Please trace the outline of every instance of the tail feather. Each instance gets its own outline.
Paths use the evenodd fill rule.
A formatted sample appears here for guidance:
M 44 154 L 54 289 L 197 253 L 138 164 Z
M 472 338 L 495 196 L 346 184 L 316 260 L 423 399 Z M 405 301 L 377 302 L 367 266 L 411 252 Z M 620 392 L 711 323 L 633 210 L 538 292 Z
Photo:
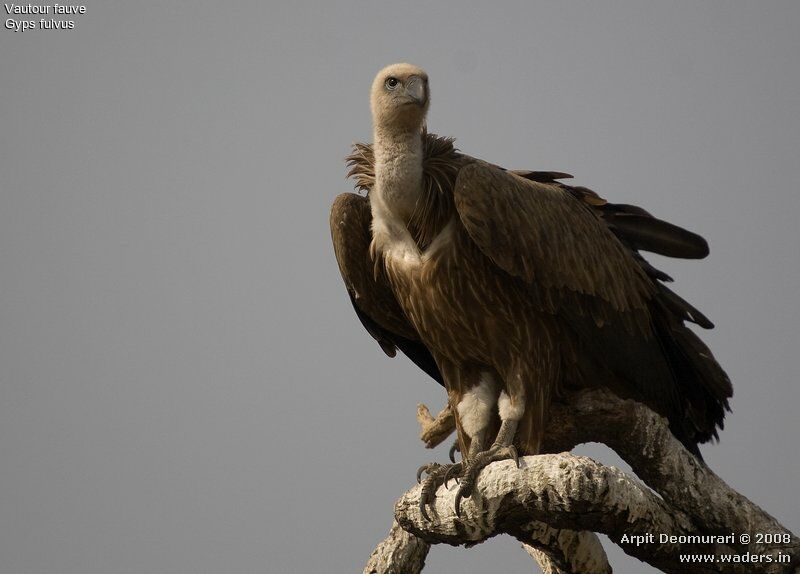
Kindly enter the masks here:
M 700 236 L 670 223 L 656 218 L 643 209 L 630 205 L 606 203 L 597 207 L 610 229 L 630 250 L 633 256 L 658 289 L 651 308 L 657 338 L 669 365 L 679 398 L 677 408 L 669 417 L 671 430 L 690 452 L 702 460 L 697 444 L 718 439 L 718 430 L 723 429 L 725 412 L 730 411 L 729 402 L 733 392 L 730 380 L 709 349 L 684 322 L 691 322 L 709 330 L 715 326 L 703 313 L 663 284 L 673 279 L 653 266 L 640 254 L 640 250 L 677 258 L 695 259 L 707 256 L 709 251 L 707 241 Z

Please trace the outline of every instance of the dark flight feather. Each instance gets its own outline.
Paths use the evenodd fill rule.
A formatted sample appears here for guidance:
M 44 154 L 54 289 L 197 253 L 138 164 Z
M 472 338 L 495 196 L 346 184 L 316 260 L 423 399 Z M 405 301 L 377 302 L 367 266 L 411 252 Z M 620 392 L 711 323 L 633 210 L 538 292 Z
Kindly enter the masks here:
M 656 253 L 670 257 L 689 259 L 698 259 L 706 257 L 709 252 L 707 243 L 702 237 L 659 219 L 649 216 L 618 212 L 604 216 L 616 235 L 628 242 L 636 249 Z
M 374 264 L 369 253 L 369 243 L 371 239 L 370 225 L 371 217 L 368 198 L 353 194 L 341 194 L 336 200 L 331 211 L 330 221 L 335 254 L 352 304 L 361 323 L 388 357 L 394 357 L 398 348 L 421 369 L 443 386 L 443 380 L 433 357 L 408 321 L 387 284 L 373 275 Z

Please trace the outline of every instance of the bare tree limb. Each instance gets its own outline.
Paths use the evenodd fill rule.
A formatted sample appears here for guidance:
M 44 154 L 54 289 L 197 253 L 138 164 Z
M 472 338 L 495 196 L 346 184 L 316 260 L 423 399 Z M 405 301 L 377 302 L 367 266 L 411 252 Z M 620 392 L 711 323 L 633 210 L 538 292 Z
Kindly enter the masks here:
M 544 574 L 611 574 L 611 568 L 601 544 L 595 533 L 555 529 L 541 522 L 532 522 L 527 529 L 528 541 L 521 546 L 538 562 Z M 395 520 L 385 540 L 381 541 L 372 553 L 363 574 L 418 574 L 422 569 L 431 544 L 402 529 Z
M 767 550 L 767 545 L 757 544 L 754 536 L 759 533 L 789 533 L 775 519 L 745 497 L 731 488 L 709 468 L 688 452 L 670 432 L 666 420 L 643 405 L 634 401 L 621 399 L 609 392 L 599 390 L 571 395 L 567 404 L 557 404 L 548 426 L 559 429 L 546 437 L 548 451 L 568 450 L 581 443 L 592 441 L 605 443 L 630 465 L 634 473 L 675 508 L 691 516 L 704 532 L 747 534 L 753 538 L 752 552 L 761 553 Z
M 586 531 L 576 531 L 564 529 L 555 529 L 542 522 L 532 522 L 528 527 L 529 541 L 523 544 L 523 548 L 538 562 L 544 574 L 611 574 L 612 570 L 600 541 L 595 533 Z
M 543 573 L 544 574 L 569 574 L 562 569 L 551 559 L 547 553 L 523 542 L 522 546 L 525 551 L 538 563 Z
M 521 548 L 530 555 L 539 564 L 539 568 L 541 568 L 543 574 L 570 574 L 558 567 L 558 566 L 544 551 L 524 543 Z
M 388 535 L 373 551 L 362 574 L 419 574 L 422 570 L 430 545 L 402 529 L 395 520 Z
M 512 461 L 492 464 L 481 472 L 476 490 L 481 494 L 462 502 L 462 519 L 455 515 L 454 500 L 456 489 L 439 489 L 432 522 L 425 520 L 420 513 L 419 502 L 420 487 L 416 487 L 406 493 L 396 504 L 395 517 L 402 528 L 431 543 L 474 544 L 500 533 L 507 533 L 523 540 L 528 539 L 532 521 L 544 521 L 556 528 L 599 531 L 611 536 L 627 534 L 643 535 L 652 530 L 674 534 L 692 531 L 692 524 L 682 515 L 672 516 L 659 497 L 618 469 L 603 466 L 586 457 L 578 457 L 564 453 L 557 455 L 543 455 L 522 458 L 522 468 L 517 469 Z M 645 547 L 632 547 L 632 554 L 640 553 Z M 662 553 L 671 556 L 667 548 Z
M 666 420 L 639 403 L 619 398 L 607 391 L 595 390 L 571 394 L 553 406 L 543 447 L 545 454 L 524 458 L 520 470 L 508 461 L 495 463 L 482 470 L 474 496 L 462 503 L 462 517 L 456 517 L 453 508 L 455 489 L 439 488 L 431 522 L 424 519 L 419 512 L 419 486 L 402 495 L 395 508 L 396 523 L 425 543 L 472 544 L 502 533 L 516 537 L 547 572 L 610 572 L 610 567 L 593 531 L 605 533 L 626 552 L 668 573 L 737 573 L 741 572 L 800 573 L 800 540 L 763 510 L 730 487 L 686 450 L 669 431 Z M 603 442 L 616 451 L 645 484 L 613 467 L 607 467 L 591 459 L 558 452 L 588 441 Z M 428 412 L 428 428 L 436 428 L 440 443 L 446 436 L 447 416 L 440 425 Z
M 425 444 L 426 448 L 434 448 L 446 439 L 455 429 L 455 420 L 449 404 L 440 411 L 434 419 L 427 406 L 423 404 L 419 404 L 417 408 L 417 417 L 420 427 L 420 438 Z

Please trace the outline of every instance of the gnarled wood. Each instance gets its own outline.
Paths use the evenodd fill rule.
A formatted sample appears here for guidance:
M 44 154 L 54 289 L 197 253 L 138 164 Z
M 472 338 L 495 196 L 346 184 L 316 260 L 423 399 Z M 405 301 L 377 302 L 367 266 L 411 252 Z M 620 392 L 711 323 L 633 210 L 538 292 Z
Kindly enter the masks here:
M 419 404 L 417 410 L 417 420 L 420 426 L 420 438 L 427 448 L 434 448 L 443 442 L 455 429 L 455 419 L 449 405 L 447 405 L 439 412 L 435 418 L 431 414 L 427 406 L 423 404 Z
M 523 543 L 523 547 L 539 564 L 544 574 L 611 574 L 612 570 L 600 541 L 595 533 L 586 531 L 576 531 L 564 529 L 555 529 L 542 522 L 534 522 L 529 525 L 528 532 L 531 538 L 527 543 Z
M 767 574 L 800 573 L 800 540 L 763 510 L 730 487 L 682 446 L 668 429 L 667 420 L 635 401 L 622 399 L 603 389 L 568 394 L 553 406 L 543 446 L 546 454 L 524 457 L 518 470 L 510 460 L 493 464 L 482 470 L 474 498 L 463 501 L 461 518 L 454 514 L 455 488 L 440 488 L 429 522 L 419 514 L 419 486 L 407 491 L 394 508 L 397 524 L 425 543 L 474 544 L 499 534 L 509 534 L 521 541 L 546 572 L 608 572 L 608 562 L 593 548 L 598 539 L 590 532 L 604 532 L 626 552 L 667 573 L 741 573 L 759 571 Z M 627 462 L 642 482 L 614 467 L 607 467 L 592 459 L 561 452 L 587 441 L 604 442 Z M 784 533 L 789 541 L 779 544 L 758 544 L 756 533 Z M 723 536 L 732 534 L 733 540 L 689 538 L 663 541 L 660 536 Z M 697 562 L 693 556 L 711 556 L 711 562 Z M 742 534 L 750 535 L 750 543 L 742 543 Z M 638 545 L 630 536 L 640 536 Z
M 402 529 L 395 520 L 388 535 L 375 549 L 371 555 L 362 574 L 419 574 L 422 570 L 430 545 L 422 540 Z

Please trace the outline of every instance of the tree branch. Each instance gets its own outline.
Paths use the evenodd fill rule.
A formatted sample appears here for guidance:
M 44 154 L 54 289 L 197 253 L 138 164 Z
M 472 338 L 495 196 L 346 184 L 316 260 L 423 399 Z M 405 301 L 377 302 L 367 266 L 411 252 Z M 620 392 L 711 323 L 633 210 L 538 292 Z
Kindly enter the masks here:
M 419 574 L 422 570 L 430 545 L 404 530 L 394 521 L 388 535 L 373 551 L 362 574 Z
M 674 508 L 692 517 L 703 532 L 727 534 L 731 532 L 749 534 L 755 540 L 756 533 L 790 533 L 787 529 L 759 507 L 729 486 L 708 467 L 688 452 L 671 433 L 666 420 L 643 405 L 634 401 L 621 399 L 607 391 L 596 390 L 577 393 L 569 397 L 568 403 L 555 403 L 548 426 L 558 430 L 547 435 L 545 447 L 550 452 L 557 450 L 569 450 L 578 444 L 591 441 L 604 443 L 620 455 L 631 467 L 635 474 Z M 750 544 L 750 552 L 762 553 L 768 550 L 768 545 Z M 793 537 L 795 549 L 799 544 L 797 537 Z
M 434 419 L 427 406 L 423 404 L 419 404 L 417 408 L 417 419 L 420 426 L 420 438 L 425 444 L 426 448 L 434 448 L 446 439 L 455 429 L 455 420 L 449 404 L 440 411 Z
M 668 573 L 740 573 L 756 571 L 767 573 L 800 573 L 800 540 L 759 507 L 735 491 L 681 445 L 669 431 L 666 420 L 637 402 L 621 399 L 607 391 L 593 390 L 570 394 L 552 407 L 542 455 L 525 457 L 519 470 L 510 461 L 495 463 L 482 470 L 474 496 L 462 502 L 462 517 L 454 514 L 454 489 L 439 488 L 431 522 L 424 519 L 419 512 L 420 487 L 414 487 L 400 498 L 395 509 L 396 524 L 416 536 L 420 543 L 475 544 L 503 532 L 518 538 L 546 572 L 610 572 L 607 560 L 593 531 L 605 533 L 626 552 Z M 557 453 L 588 441 L 603 442 L 616 451 L 645 484 L 615 468 L 605 466 L 589 458 Z M 438 424 L 437 436 L 444 440 L 446 423 Z M 742 535 L 750 535 L 750 541 L 744 544 Z
M 564 529 L 556 529 L 542 522 L 531 522 L 527 528 L 530 539 L 527 543 L 523 542 L 523 547 L 539 564 L 544 574 L 611 574 L 612 570 L 600 541 L 595 533 L 586 531 L 576 531 Z

